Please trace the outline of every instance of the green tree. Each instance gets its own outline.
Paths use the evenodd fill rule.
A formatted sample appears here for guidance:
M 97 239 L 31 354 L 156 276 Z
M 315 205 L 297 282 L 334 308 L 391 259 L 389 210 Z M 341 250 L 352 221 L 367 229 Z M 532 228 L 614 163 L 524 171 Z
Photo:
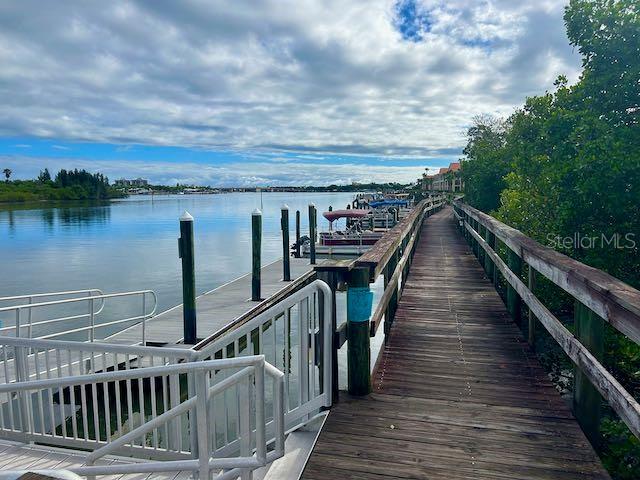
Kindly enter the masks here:
M 38 176 L 38 181 L 41 183 L 46 183 L 51 181 L 51 176 L 47 168 L 46 168 L 40 172 Z
M 523 107 L 514 112 L 503 125 L 504 129 L 476 121 L 470 131 L 463 169 L 467 201 L 483 210 L 494 213 L 504 221 L 544 244 L 549 244 L 549 237 L 572 237 L 576 234 L 597 239 L 590 245 L 572 244 L 554 247 L 570 256 L 605 271 L 640 289 L 640 60 L 640 3 L 636 0 L 571 0 L 564 15 L 569 41 L 582 55 L 583 71 L 576 85 L 569 85 L 565 77 L 559 77 L 553 91 L 527 99 Z M 612 476 L 617 479 L 640 479 L 640 442 L 613 416 L 603 423 L 602 433 L 606 442 L 599 450 Z M 640 347 L 608 327 L 604 364 L 635 398 L 640 398 Z M 633 242 L 623 242 L 620 249 L 608 242 L 617 235 L 629 235 Z
M 505 137 L 506 125 L 504 121 L 490 116 L 479 116 L 474 119 L 473 124 L 468 130 L 467 134 L 468 142 L 463 152 L 465 157 L 462 161 L 462 177 L 465 183 L 465 197 L 470 204 L 481 210 L 489 212 L 496 210 L 499 206 L 500 194 L 505 186 L 504 176 L 509 172 L 509 164 L 505 154 Z

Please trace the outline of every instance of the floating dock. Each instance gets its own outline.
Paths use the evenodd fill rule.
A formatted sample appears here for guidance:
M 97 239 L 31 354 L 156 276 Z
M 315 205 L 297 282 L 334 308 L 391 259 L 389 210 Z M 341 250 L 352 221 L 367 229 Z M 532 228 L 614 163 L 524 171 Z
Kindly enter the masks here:
M 207 338 L 259 306 L 298 279 L 311 272 L 313 268 L 308 259 L 290 257 L 291 281 L 283 282 L 283 271 L 282 258 L 262 267 L 261 271 L 262 287 L 262 301 L 251 301 L 251 273 L 246 274 L 201 295 L 196 298 L 197 326 L 197 335 L 199 339 Z M 175 346 L 183 343 L 183 306 L 180 304 L 165 311 L 148 320 L 146 326 L 146 345 L 163 346 Z M 135 325 L 108 337 L 105 342 L 129 345 L 140 343 L 142 336 L 142 324 Z

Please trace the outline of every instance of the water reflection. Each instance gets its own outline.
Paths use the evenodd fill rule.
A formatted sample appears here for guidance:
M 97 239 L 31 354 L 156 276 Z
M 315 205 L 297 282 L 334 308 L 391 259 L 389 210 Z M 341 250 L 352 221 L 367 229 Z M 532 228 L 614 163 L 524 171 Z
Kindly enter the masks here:
M 94 206 L 90 207 L 84 206 L 77 206 L 60 208 L 56 209 L 59 222 L 64 225 L 72 225 L 82 227 L 88 225 L 103 224 L 109 221 L 111 212 L 111 208 L 110 204 L 105 206 Z
M 106 292 L 152 289 L 158 293 L 160 311 L 181 302 L 180 267 L 177 248 L 178 218 L 185 209 L 195 217 L 196 288 L 199 293 L 210 290 L 250 270 L 250 216 L 253 209 L 262 205 L 260 195 L 252 192 L 216 195 L 135 197 L 105 204 L 84 203 L 66 203 L 45 207 L 41 204 L 0 206 L 0 296 L 90 288 L 99 288 Z M 267 263 L 281 257 L 280 210 L 282 203 L 289 204 L 291 215 L 291 239 L 295 234 L 295 210 L 301 210 L 302 231 L 306 233 L 308 204 L 313 201 L 321 212 L 330 206 L 341 208 L 352 200 L 350 193 L 318 193 L 312 194 L 264 193 L 262 197 L 263 215 L 263 263 Z M 319 216 L 319 228 L 326 228 L 326 221 Z

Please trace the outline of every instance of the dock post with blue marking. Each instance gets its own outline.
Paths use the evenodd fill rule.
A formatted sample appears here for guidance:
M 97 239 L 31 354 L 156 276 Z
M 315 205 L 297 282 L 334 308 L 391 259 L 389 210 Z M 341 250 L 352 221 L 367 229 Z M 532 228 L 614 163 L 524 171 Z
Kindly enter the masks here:
M 371 392 L 370 363 L 370 323 L 373 295 L 369 287 L 369 270 L 365 268 L 357 268 L 350 271 L 348 276 L 347 299 L 347 332 L 348 346 L 347 350 L 348 364 L 348 390 L 350 395 L 366 395 Z

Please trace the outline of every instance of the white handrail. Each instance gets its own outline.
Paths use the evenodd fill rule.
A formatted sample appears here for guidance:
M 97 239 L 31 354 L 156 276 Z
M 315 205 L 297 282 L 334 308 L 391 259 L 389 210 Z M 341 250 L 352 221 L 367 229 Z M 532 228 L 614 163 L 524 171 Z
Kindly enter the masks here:
M 235 478 L 284 455 L 284 433 L 304 424 L 322 408 L 331 406 L 332 350 L 333 345 L 331 290 L 323 281 L 315 280 L 255 317 L 216 338 L 201 350 L 123 345 L 55 340 L 0 337 L 0 377 L 4 368 L 6 385 L 0 385 L 0 403 L 9 415 L 0 419 L 0 437 L 23 441 L 42 441 L 57 445 L 91 450 L 89 462 L 126 448 L 130 456 L 154 459 L 149 463 L 135 463 L 128 465 L 89 465 L 71 469 L 80 475 L 90 475 L 186 470 L 198 471 L 203 479 L 213 468 L 225 470 L 217 478 Z M 68 299 L 31 305 L 40 306 L 73 304 L 86 299 Z M 91 413 L 102 412 L 107 419 L 115 408 L 115 424 Z M 102 299 L 120 297 L 141 292 L 101 295 Z M 273 385 L 265 399 L 265 376 Z M 187 431 L 192 433 L 190 440 L 182 434 Z
M 99 295 L 104 295 L 101 289 L 84 289 L 82 290 L 76 290 L 53 292 L 49 292 L 0 297 L 0 303 L 5 302 L 28 299 L 27 305 L 33 304 L 33 299 L 38 298 L 63 297 L 74 295 L 88 294 L 88 297 Z M 27 335 L 30 339 L 32 336 L 32 310 L 28 309 L 27 331 Z M 49 320 L 48 323 L 54 323 L 58 321 L 67 321 L 85 317 L 88 315 L 83 315 L 71 316 L 66 318 Z M 97 315 L 101 313 L 104 307 L 105 302 L 103 299 L 99 308 L 94 314 Z M 0 332 L 7 329 L 0 328 Z M 40 322 L 41 326 L 45 322 Z
M 23 328 L 21 316 L 22 311 L 28 311 L 27 336 L 32 337 L 33 328 L 89 317 L 90 325 L 57 331 L 38 337 L 44 339 L 48 339 L 85 331 L 89 331 L 89 338 L 92 342 L 96 340 L 95 331 L 99 328 L 103 328 L 119 324 L 141 321 L 142 325 L 142 344 L 146 344 L 146 321 L 154 316 L 157 310 L 157 295 L 151 290 L 134 291 L 94 295 L 42 302 L 8 306 L 0 308 L 0 314 L 6 312 L 15 312 L 15 325 L 0 327 L 0 334 L 14 330 L 17 337 L 21 337 Z M 107 299 L 128 297 L 141 296 L 143 310 L 140 315 L 104 322 L 96 323 L 95 319 L 103 310 Z M 72 315 L 32 322 L 32 310 L 41 308 L 76 304 L 88 301 L 89 313 Z M 147 295 L 152 296 L 152 311 L 147 312 Z M 6 297 L 4 298 L 27 298 L 31 301 L 30 296 Z M 84 291 L 75 291 L 73 292 L 56 292 L 60 295 Z M 42 297 L 55 294 L 36 294 L 31 297 L 38 296 Z M 94 303 L 99 300 L 100 306 L 96 311 Z M 93 292 L 97 290 L 85 290 L 84 292 Z
M 32 294 L 27 294 L 14 296 L 10 296 L 0 297 L 0 302 L 17 300 L 38 298 L 59 296 L 63 296 L 85 294 L 92 294 L 92 292 L 97 292 L 98 296 L 103 294 L 102 290 L 98 289 L 84 289 L 82 290 L 76 290 L 55 292 Z
M 315 280 L 255 317 L 204 346 L 199 352 L 199 359 L 212 358 L 217 354 L 225 358 L 230 349 L 235 356 L 241 354 L 239 345 L 244 344 L 247 350 L 251 346 L 258 349 L 255 353 L 267 355 L 277 365 L 280 360 L 284 374 L 286 404 L 284 408 L 287 428 L 305 423 L 309 416 L 323 407 L 331 407 L 332 397 L 332 313 L 331 302 L 332 294 L 328 285 L 321 280 Z M 298 361 L 296 382 L 290 381 L 295 369 L 286 353 L 294 350 Z M 319 342 L 321 365 L 316 365 L 316 336 L 321 334 L 323 341 Z M 283 332 L 283 345 L 279 345 L 274 324 L 280 324 Z M 290 405 L 289 400 L 293 393 L 289 391 L 291 385 L 297 385 L 295 405 Z M 316 377 L 319 383 L 319 368 L 322 368 L 322 385 L 316 385 Z M 288 337 L 295 337 L 294 332 L 298 335 L 297 343 Z M 269 342 L 264 338 L 269 330 Z M 319 311 L 322 306 L 323 316 Z
M 153 472 L 183 470 L 198 471 L 201 478 L 208 478 L 211 469 L 230 469 L 236 476 L 263 466 L 284 454 L 284 374 L 266 362 L 263 355 L 253 355 L 235 358 L 208 360 L 161 366 L 150 366 L 136 369 L 112 371 L 63 377 L 22 381 L 0 385 L 0 396 L 7 395 L 11 406 L 14 393 L 19 400 L 17 407 L 22 418 L 20 428 L 34 436 L 33 422 L 37 402 L 32 400 L 44 392 L 67 387 L 74 391 L 80 386 L 82 392 L 90 386 L 126 383 L 136 379 L 139 385 L 145 380 L 152 381 L 159 377 L 175 377 L 185 374 L 189 380 L 195 382 L 195 393 L 187 400 L 177 404 L 121 436 L 108 442 L 86 443 L 88 448 L 96 448 L 86 457 L 86 466 L 70 469 L 82 475 Z M 100 457 L 117 452 L 128 444 L 134 453 L 140 448 L 148 457 L 150 448 L 135 444 L 137 439 L 144 439 L 147 434 L 156 434 L 164 426 L 181 418 L 188 413 L 189 429 L 197 433 L 197 443 L 190 446 L 194 460 L 159 461 L 112 466 L 97 466 L 93 465 Z M 239 406 L 238 414 L 248 428 L 239 431 L 241 445 L 240 456 L 216 455 L 216 439 L 211 440 L 211 432 L 216 427 L 211 422 L 209 408 L 220 403 L 213 400 L 214 396 L 222 394 L 234 386 L 238 388 Z M 68 345 L 75 342 L 45 341 L 0 337 L 0 342 L 24 349 Z M 265 393 L 264 378 L 265 374 L 273 380 L 273 422 L 267 422 L 265 411 Z M 223 370 L 240 370 L 213 384 L 208 384 Z M 88 346 L 94 348 L 101 346 L 122 350 L 122 346 L 89 344 L 81 344 L 77 348 Z M 137 347 L 139 351 L 161 351 L 166 349 L 149 347 Z M 267 454 L 267 445 L 275 441 L 275 449 Z M 273 436 L 267 439 L 266 430 L 270 423 Z M 255 427 L 251 430 L 249 419 L 255 417 Z M 0 432 L 6 431 L 3 418 Z M 220 478 L 234 478 L 227 473 Z M 83 409 L 87 405 L 83 396 Z M 158 451 L 158 445 L 154 445 L 154 452 Z M 170 352 L 162 352 L 166 357 Z M 256 400 L 249 401 L 254 395 Z M 94 407 L 98 405 L 94 398 Z

